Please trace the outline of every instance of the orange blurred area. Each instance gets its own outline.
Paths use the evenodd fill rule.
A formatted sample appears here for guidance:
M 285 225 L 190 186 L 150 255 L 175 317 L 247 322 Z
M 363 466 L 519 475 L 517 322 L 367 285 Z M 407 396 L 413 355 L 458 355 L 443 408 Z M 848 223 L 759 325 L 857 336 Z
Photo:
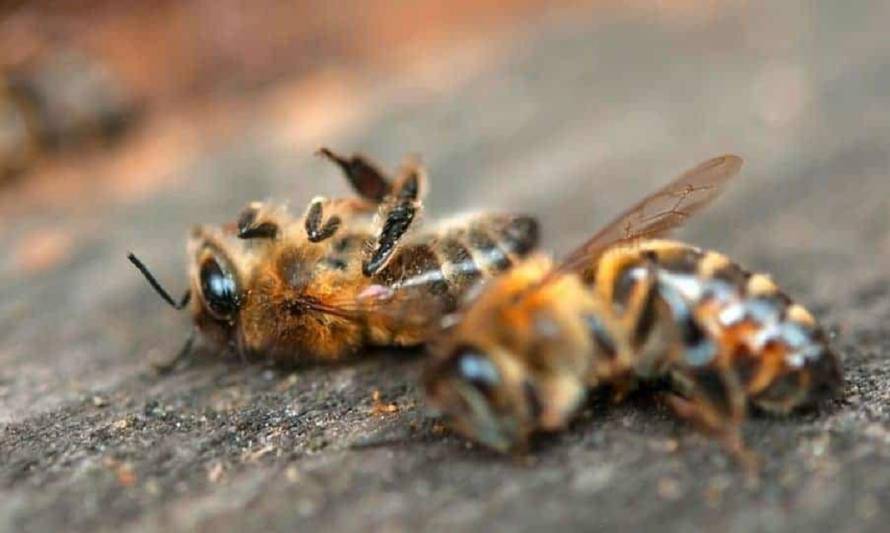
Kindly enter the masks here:
M 0 25 L 0 65 L 10 90 L 0 90 L 0 120 L 0 174 L 8 168 L 5 190 L 0 193 L 0 206 L 6 213 L 32 209 L 82 209 L 98 200 L 140 198 L 173 179 L 185 162 L 255 122 L 257 116 L 277 116 L 285 135 L 299 123 L 298 134 L 319 140 L 362 112 L 361 69 L 393 69 L 424 58 L 420 48 L 444 46 L 507 20 L 531 16 L 542 3 L 529 0 L 506 2 L 342 2 L 335 6 L 314 2 L 272 2 L 197 1 L 120 2 L 97 0 L 75 3 L 23 2 L 6 5 Z M 135 122 L 110 143 L 95 143 L 109 119 L 99 116 L 104 107 Z M 98 82 L 95 75 L 90 70 L 102 70 Z M 78 121 L 59 117 L 84 116 Z M 112 106 L 101 101 L 114 97 Z M 10 118 L 2 119 L 4 107 Z
M 410 48 L 466 38 L 471 34 L 509 21 L 519 23 L 560 7 L 593 3 L 580 0 L 507 0 L 389 2 L 385 1 L 301 2 L 209 0 L 137 2 L 94 0 L 75 3 L 76 7 L 61 7 L 55 2 L 31 2 L 9 12 L 0 42 L 4 51 L 3 63 L 14 61 L 60 42 L 92 51 L 113 67 L 134 93 L 160 102 L 191 95 L 254 87 L 332 64 L 397 63 Z
M 12 90 L 0 92 L 0 105 L 8 100 L 9 119 L 0 107 L 0 210 L 12 213 L 38 209 L 88 209 L 97 202 L 144 198 L 158 188 L 182 178 L 182 165 L 239 133 L 263 123 L 283 142 L 293 142 L 295 150 L 310 150 L 374 111 L 369 88 L 380 79 L 405 80 L 413 92 L 443 91 L 498 58 L 505 34 L 520 34 L 553 14 L 573 9 L 596 9 L 605 14 L 624 9 L 644 9 L 685 20 L 710 15 L 717 3 L 703 0 L 656 2 L 605 0 L 481 0 L 393 2 L 382 1 L 300 2 L 209 0 L 139 2 L 135 1 L 90 0 L 79 2 L 9 2 L 0 8 L 0 67 Z

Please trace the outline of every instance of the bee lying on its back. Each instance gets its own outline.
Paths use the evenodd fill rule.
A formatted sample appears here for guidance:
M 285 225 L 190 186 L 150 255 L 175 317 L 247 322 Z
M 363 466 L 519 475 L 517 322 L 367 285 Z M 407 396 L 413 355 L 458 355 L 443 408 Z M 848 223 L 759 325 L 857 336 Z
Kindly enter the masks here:
M 360 197 L 331 199 L 314 198 L 302 217 L 294 217 L 281 205 L 251 202 L 235 223 L 221 227 L 199 226 L 192 231 L 188 245 L 191 287 L 179 303 L 174 302 L 133 254 L 130 258 L 162 297 L 178 309 L 190 305 L 197 331 L 218 344 L 230 346 L 243 355 L 265 355 L 281 362 L 340 359 L 367 345 L 415 345 L 425 341 L 438 325 L 438 317 L 451 311 L 473 283 L 504 270 L 532 251 L 538 240 L 537 221 L 527 216 L 485 213 L 468 216 L 431 229 L 417 230 L 425 181 L 422 168 L 413 163 L 406 164 L 392 181 L 363 157 L 344 158 L 324 148 L 319 153 L 339 165 Z M 192 337 L 182 352 L 190 351 Z
M 835 395 L 842 386 L 841 365 L 811 314 L 780 291 L 766 275 L 749 273 L 720 254 L 669 241 L 647 240 L 665 233 L 705 206 L 740 169 L 741 159 L 728 155 L 700 165 L 630 209 L 558 265 L 541 256 L 527 260 L 486 285 L 479 296 L 460 313 L 454 326 L 435 343 L 434 359 L 424 378 L 428 399 L 456 431 L 498 450 L 522 449 L 533 432 L 558 430 L 567 426 L 591 387 L 613 386 L 620 398 L 639 383 L 668 384 L 668 401 L 678 413 L 721 437 L 732 450 L 747 458 L 737 431 L 750 406 L 781 415 Z

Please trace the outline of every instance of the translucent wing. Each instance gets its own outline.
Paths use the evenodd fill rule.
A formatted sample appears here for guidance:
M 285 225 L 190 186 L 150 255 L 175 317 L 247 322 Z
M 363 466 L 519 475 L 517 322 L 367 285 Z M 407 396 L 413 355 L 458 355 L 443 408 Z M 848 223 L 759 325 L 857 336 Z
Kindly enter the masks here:
M 568 256 L 547 278 L 552 279 L 560 272 L 583 269 L 594 262 L 603 252 L 614 245 L 660 236 L 681 225 L 691 216 L 700 211 L 721 193 L 726 183 L 737 174 L 743 162 L 738 156 L 726 155 L 705 162 L 681 175 L 665 187 L 647 197 L 623 213 Z M 441 328 L 442 320 L 453 311 L 452 306 L 430 291 L 430 287 L 424 284 L 414 286 L 388 287 L 381 285 L 371 285 L 359 294 L 324 301 L 300 301 L 306 309 L 356 321 L 374 320 L 401 330 L 409 329 L 415 332 L 435 332 Z
M 557 269 L 558 272 L 574 271 L 588 267 L 608 249 L 615 245 L 662 236 L 684 223 L 692 216 L 703 209 L 723 191 L 726 185 L 739 171 L 742 165 L 742 159 L 734 155 L 724 155 L 704 162 L 686 172 L 658 191 L 646 197 L 623 213 L 565 258 Z
M 330 299 L 323 302 L 317 301 L 301 301 L 306 309 L 346 319 L 365 322 L 370 321 L 380 326 L 385 325 L 397 330 L 410 330 L 414 332 L 434 331 L 438 329 L 440 322 L 451 310 L 451 306 L 439 296 L 430 293 L 429 288 L 424 285 L 393 288 L 377 284 L 369 286 L 359 294 Z

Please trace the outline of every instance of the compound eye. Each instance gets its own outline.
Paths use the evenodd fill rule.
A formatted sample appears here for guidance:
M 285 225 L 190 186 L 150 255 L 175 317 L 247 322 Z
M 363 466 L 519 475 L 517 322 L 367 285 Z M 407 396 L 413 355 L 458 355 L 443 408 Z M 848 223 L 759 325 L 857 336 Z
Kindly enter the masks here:
M 239 295 L 234 277 L 231 271 L 223 267 L 215 257 L 210 257 L 203 262 L 200 271 L 201 290 L 208 309 L 216 317 L 222 319 L 230 319 L 239 308 Z
M 501 377 L 497 368 L 483 352 L 473 347 L 466 346 L 458 349 L 455 353 L 455 371 L 462 380 L 472 385 L 485 395 L 489 394 L 501 383 Z

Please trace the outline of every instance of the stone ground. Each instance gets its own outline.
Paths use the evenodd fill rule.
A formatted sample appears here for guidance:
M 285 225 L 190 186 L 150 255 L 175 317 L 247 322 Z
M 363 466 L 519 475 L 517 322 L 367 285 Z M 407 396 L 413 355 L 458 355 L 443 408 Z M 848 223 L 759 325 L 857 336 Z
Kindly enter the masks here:
M 250 528 L 277 530 L 534 530 L 557 526 L 584 529 L 879 531 L 890 521 L 890 118 L 890 44 L 884 28 L 890 9 L 880 3 L 825 1 L 766 8 L 753 1 L 699 16 L 672 17 L 649 11 L 569 11 L 465 45 L 393 75 L 331 73 L 292 92 L 272 93 L 237 133 L 202 148 L 201 156 L 166 161 L 172 173 L 131 181 L 108 179 L 73 185 L 58 177 L 48 201 L 18 190 L 4 192 L 0 268 L 0 521 L 2 530 L 101 529 L 234 531 Z M 187 319 L 165 308 L 123 258 L 134 249 L 174 288 L 184 286 L 182 237 L 193 222 L 226 220 L 250 198 L 289 195 L 300 206 L 313 195 L 344 193 L 334 170 L 310 155 L 320 143 L 367 152 L 393 164 L 407 151 L 423 154 L 433 181 L 429 205 L 434 214 L 494 205 L 534 212 L 546 226 L 545 241 L 563 252 L 639 195 L 701 160 L 730 150 L 746 158 L 743 176 L 715 207 L 680 233 L 685 240 L 724 251 L 749 268 L 769 272 L 793 295 L 808 305 L 832 332 L 848 378 L 843 397 L 818 411 L 786 419 L 755 418 L 746 426 L 746 439 L 765 461 L 760 483 L 751 483 L 719 448 L 644 395 L 618 407 L 594 398 L 571 430 L 540 442 L 525 458 L 500 457 L 440 431 L 423 408 L 415 383 L 423 355 L 411 351 L 370 353 L 349 364 L 292 370 L 246 365 L 207 354 L 189 368 L 166 378 L 153 375 L 147 361 L 173 353 L 188 331 Z M 373 391 L 398 408 L 390 414 L 374 411 Z M 306 98 L 283 111 L 281 93 Z

